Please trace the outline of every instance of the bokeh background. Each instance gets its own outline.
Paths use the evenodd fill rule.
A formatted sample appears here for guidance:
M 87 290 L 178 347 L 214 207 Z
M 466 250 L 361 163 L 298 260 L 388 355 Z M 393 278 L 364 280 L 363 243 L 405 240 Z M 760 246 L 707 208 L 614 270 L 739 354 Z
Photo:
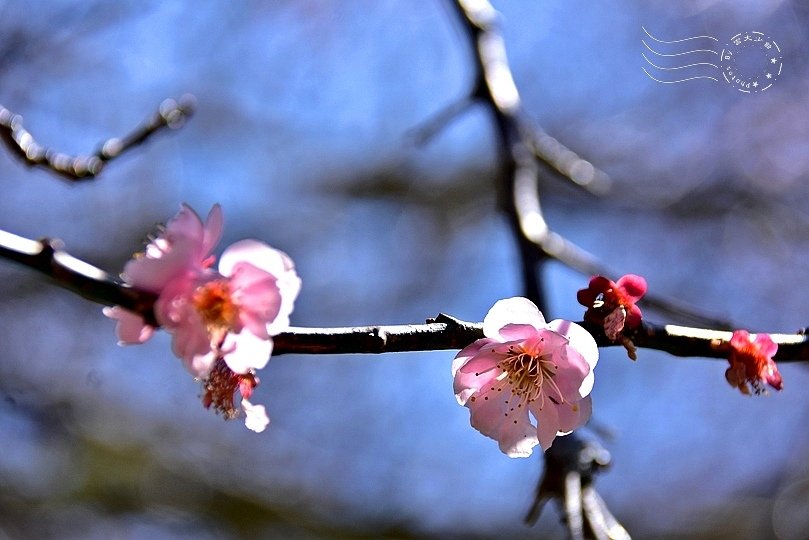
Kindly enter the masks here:
M 21 115 L 40 142 L 67 152 L 86 152 L 137 124 L 165 98 L 196 94 L 199 110 L 187 125 L 110 164 L 99 180 L 73 186 L 0 152 L 0 229 L 33 238 L 59 236 L 74 255 L 116 273 L 152 230 L 186 202 L 202 213 L 219 201 L 227 215 L 224 245 L 247 236 L 263 240 L 290 253 L 304 282 L 292 324 L 314 326 L 420 322 L 440 312 L 479 321 L 496 299 L 519 294 L 517 254 L 494 202 L 495 138 L 487 112 L 475 108 L 452 123 L 426 147 L 416 147 L 409 132 L 470 91 L 472 72 L 466 42 L 452 11 L 440 0 L 279 0 L 271 2 L 41 1 L 0 3 L 0 103 Z M 541 458 L 510 459 L 468 425 L 468 411 L 456 404 L 451 388 L 451 352 L 369 356 L 280 356 L 264 370 L 256 401 L 267 404 L 273 424 L 260 436 L 201 408 L 198 387 L 172 355 L 165 334 L 140 347 L 120 348 L 100 309 L 20 266 L 0 261 L 0 538 L 495 538 L 564 537 L 557 510 L 550 507 L 533 530 L 520 523 L 541 470 Z M 653 292 L 691 303 L 752 330 L 793 332 L 809 323 L 809 213 L 809 8 L 798 0 L 617 0 L 609 3 L 580 0 L 497 1 L 513 71 L 528 115 L 554 136 L 613 176 L 613 192 L 599 200 L 547 179 L 542 198 L 550 225 L 618 270 L 645 275 Z M 643 349 L 634 364 L 617 350 L 604 350 L 596 372 L 594 425 L 615 463 L 597 484 L 618 518 L 639 538 L 805 538 L 809 513 L 808 372 L 800 365 L 784 365 L 785 392 L 761 398 L 745 398 L 725 384 L 723 362 L 672 357 Z M 783 51 L 784 72 L 767 92 L 745 96 L 722 82 L 655 83 L 642 72 L 642 26 L 664 41 L 706 34 L 724 40 L 741 31 L 761 31 L 775 39 Z M 552 264 L 544 275 L 551 298 L 549 317 L 581 318 L 574 294 L 588 278 Z

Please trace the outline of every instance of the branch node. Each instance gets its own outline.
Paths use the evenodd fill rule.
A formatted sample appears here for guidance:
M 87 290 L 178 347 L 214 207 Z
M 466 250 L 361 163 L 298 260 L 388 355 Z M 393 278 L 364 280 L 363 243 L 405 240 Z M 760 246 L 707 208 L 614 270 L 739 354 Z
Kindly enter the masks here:
M 382 328 L 375 328 L 370 334 L 377 339 L 379 343 L 379 350 L 383 350 L 387 347 L 389 336 L 389 332 Z
M 459 319 L 444 313 L 440 313 L 434 318 L 428 319 L 425 321 L 429 324 L 430 323 L 442 323 L 446 324 L 448 329 L 452 327 L 462 327 L 465 323 Z

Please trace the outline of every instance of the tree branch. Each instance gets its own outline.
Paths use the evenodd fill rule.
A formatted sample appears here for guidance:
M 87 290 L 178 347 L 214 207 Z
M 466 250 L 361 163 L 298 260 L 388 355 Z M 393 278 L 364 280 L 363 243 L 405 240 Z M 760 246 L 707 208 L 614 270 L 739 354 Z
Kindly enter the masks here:
M 287 354 L 373 354 L 410 351 L 457 350 L 484 336 L 482 323 L 464 321 L 445 314 L 440 314 L 423 324 L 326 328 L 292 327 L 274 338 L 274 355 Z M 152 308 L 157 298 L 155 294 L 129 286 L 108 273 L 69 254 L 59 240 L 44 239 L 35 241 L 0 230 L 0 257 L 13 261 L 46 275 L 58 285 L 101 305 L 112 306 L 117 305 L 142 316 L 147 323 L 157 327 Z M 656 324 L 644 320 L 639 328 L 625 334 L 639 348 L 660 350 L 676 356 L 726 359 L 727 353 L 721 346 L 731 338 L 731 332 L 721 330 Z M 796 362 L 809 361 L 809 338 L 804 331 L 793 334 L 769 334 L 779 348 L 774 358 L 781 362 Z M 593 335 L 599 347 L 621 346 L 604 336 L 603 328 L 584 322 L 578 322 Z
M 39 144 L 30 133 L 24 128 L 22 116 L 14 113 L 0 105 L 0 138 L 14 155 L 27 165 L 43 167 L 71 182 L 91 179 L 100 174 L 106 163 L 116 158 L 125 152 L 144 143 L 154 135 L 166 128 L 173 129 L 179 128 L 194 113 L 195 99 L 191 94 L 185 94 L 178 102 L 172 99 L 165 100 L 156 112 L 131 132 L 119 138 L 110 138 L 94 154 L 81 156 L 71 156 Z
M 457 350 L 484 336 L 482 323 L 463 321 L 443 314 L 433 319 L 428 319 L 426 324 L 332 328 L 317 328 L 293 327 L 275 337 L 273 355 L 290 354 L 346 354 L 406 352 L 441 350 Z M 726 345 L 732 336 L 731 332 L 673 325 L 662 325 L 643 321 L 640 327 L 633 332 L 626 334 L 638 348 L 658 350 L 680 357 L 694 357 L 727 360 L 728 352 Z M 779 347 L 774 359 L 783 363 L 809 361 L 809 336 L 803 333 L 789 334 L 771 333 L 770 336 Z M 580 321 L 576 323 L 590 331 L 600 348 L 623 346 L 606 337 L 600 327 Z
M 155 294 L 133 288 L 114 278 L 102 270 L 70 255 L 63 248 L 62 242 L 58 240 L 44 239 L 36 241 L 25 238 L 0 230 L 0 256 L 19 263 L 49 277 L 62 287 L 78 294 L 91 301 L 108 306 L 118 305 L 128 310 L 141 315 L 147 323 L 157 326 L 153 313 L 153 306 L 157 298 Z

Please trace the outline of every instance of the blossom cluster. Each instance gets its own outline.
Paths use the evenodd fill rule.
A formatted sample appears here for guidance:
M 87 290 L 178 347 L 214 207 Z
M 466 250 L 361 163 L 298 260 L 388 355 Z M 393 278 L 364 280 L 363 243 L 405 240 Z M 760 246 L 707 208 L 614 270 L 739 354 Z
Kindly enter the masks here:
M 302 283 L 289 256 L 257 240 L 242 240 L 225 249 L 215 270 L 213 252 L 222 235 L 223 219 L 221 207 L 215 204 L 204 221 L 186 204 L 153 240 L 127 263 L 121 277 L 128 285 L 157 295 L 153 310 L 155 322 L 172 336 L 172 348 L 190 373 L 203 382 L 203 404 L 232 419 L 244 412 L 247 427 L 260 433 L 270 423 L 264 406 L 249 401 L 259 381 L 255 371 L 266 366 L 273 349 L 273 337 L 288 328 L 290 314 Z M 471 425 L 484 435 L 498 441 L 501 451 L 512 457 L 529 456 L 537 444 L 546 451 L 557 436 L 565 435 L 587 423 L 592 411 L 591 394 L 599 351 L 594 337 L 578 323 L 559 319 L 547 322 L 537 307 L 527 298 L 515 297 L 497 301 L 483 320 L 484 337 L 462 349 L 451 363 L 457 402 L 470 410 Z M 625 333 L 641 326 L 642 313 L 636 304 L 647 291 L 646 280 L 630 273 L 616 281 L 597 275 L 577 295 L 578 302 L 585 306 L 584 321 L 602 329 L 609 340 L 624 344 L 634 360 L 634 346 Z M 763 392 L 765 384 L 779 391 L 784 386 L 773 357 L 778 347 L 767 334 L 752 335 L 739 329 L 726 344 L 730 365 L 725 374 L 728 382 L 745 394 Z M 144 343 L 156 330 L 140 315 L 118 306 L 104 309 L 106 315 L 118 321 L 117 332 L 120 344 Z M 236 391 L 241 395 L 240 409 L 234 405 Z
M 239 391 L 247 427 L 260 433 L 269 422 L 264 406 L 251 403 L 249 398 L 258 382 L 255 372 L 266 365 L 272 352 L 273 337 L 289 326 L 289 317 L 301 285 L 291 260 L 286 254 L 259 241 L 243 240 L 232 245 L 223 252 L 216 271 L 213 267 L 216 259 L 212 252 L 222 236 L 223 216 L 219 205 L 213 206 L 204 223 L 190 207 L 184 205 L 160 234 L 126 264 L 121 278 L 129 285 L 156 294 L 154 316 L 157 323 L 172 336 L 172 348 L 190 373 L 203 381 L 203 403 L 230 419 L 241 414 L 233 403 L 235 391 Z M 117 332 L 120 344 L 137 344 L 147 341 L 155 330 L 139 315 L 117 306 L 103 310 L 106 315 L 118 321 Z

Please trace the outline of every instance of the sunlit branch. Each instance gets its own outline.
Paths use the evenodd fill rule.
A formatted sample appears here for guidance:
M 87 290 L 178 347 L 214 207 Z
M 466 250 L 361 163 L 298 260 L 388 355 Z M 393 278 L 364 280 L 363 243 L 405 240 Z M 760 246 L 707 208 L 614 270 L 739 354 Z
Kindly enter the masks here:
M 446 350 L 457 350 L 484 336 L 482 323 L 464 321 L 445 314 L 440 314 L 423 324 L 385 325 L 336 328 L 317 328 L 293 327 L 275 337 L 274 355 L 294 353 L 301 354 L 374 354 L 394 352 Z M 0 230 L 0 256 L 46 275 L 57 284 L 94 302 L 108 306 L 117 305 L 140 315 L 151 325 L 158 326 L 153 316 L 153 307 L 157 298 L 155 294 L 131 287 L 104 271 L 69 254 L 58 240 L 44 239 L 35 241 Z M 724 330 L 655 324 L 644 320 L 637 330 L 623 332 L 639 348 L 660 350 L 676 356 L 726 359 L 728 353 L 724 346 L 733 334 Z M 809 361 L 809 336 L 802 331 L 793 334 L 769 334 L 779 348 L 774 358 L 780 362 Z M 578 322 L 592 334 L 600 347 L 621 346 L 607 339 L 601 327 L 584 322 Z
M 482 323 L 464 321 L 442 314 L 424 324 L 330 328 L 315 328 L 293 327 L 274 338 L 275 344 L 273 355 L 292 353 L 301 354 L 349 354 L 429 351 L 434 350 L 456 350 L 464 347 L 475 340 L 483 337 Z M 707 358 L 726 360 L 728 355 L 727 344 L 733 334 L 728 331 L 657 324 L 644 321 L 635 332 L 626 332 L 626 336 L 632 339 L 637 347 L 662 351 L 675 356 Z M 768 334 L 779 347 L 774 359 L 784 363 L 809 361 L 809 337 L 802 333 L 790 334 Z M 621 342 L 610 341 L 598 327 L 585 322 L 577 322 L 592 333 L 599 347 L 621 346 Z
M 152 309 L 157 297 L 149 292 L 133 289 L 100 269 L 72 256 L 62 249 L 62 243 L 58 240 L 44 239 L 36 241 L 25 238 L 0 230 L 0 257 L 14 261 L 48 276 L 60 286 L 80 295 L 87 299 L 97 303 L 110 306 L 117 305 L 140 315 L 148 322 L 156 325 Z
M 451 0 L 450 4 L 458 13 L 464 25 L 464 30 L 471 40 L 475 65 L 475 76 L 471 91 L 461 99 L 451 103 L 430 119 L 410 130 L 409 135 L 420 145 L 424 144 L 452 121 L 477 103 L 486 105 L 491 102 L 511 114 L 519 125 L 523 141 L 533 156 L 545 170 L 568 181 L 574 186 L 595 195 L 602 195 L 608 192 L 612 182 L 608 175 L 549 135 L 527 117 L 519 108 L 519 98 L 506 57 L 502 38 L 496 30 L 497 13 L 487 1 L 477 2 Z
M 95 154 L 72 156 L 39 144 L 24 126 L 22 116 L 14 113 L 0 105 L 0 138 L 14 155 L 30 166 L 42 167 L 72 182 L 91 179 L 98 175 L 103 169 L 106 163 L 116 158 L 125 152 L 142 144 L 160 131 L 179 128 L 193 113 L 196 99 L 190 95 L 183 95 L 178 102 L 170 98 L 162 102 L 158 110 L 130 133 L 118 138 L 112 138 L 103 143 Z
M 275 337 L 273 355 L 290 353 L 305 354 L 339 354 L 407 352 L 438 350 L 455 350 L 460 349 L 483 337 L 482 323 L 467 322 L 441 314 L 423 324 L 377 326 L 334 328 L 311 328 L 293 327 Z

